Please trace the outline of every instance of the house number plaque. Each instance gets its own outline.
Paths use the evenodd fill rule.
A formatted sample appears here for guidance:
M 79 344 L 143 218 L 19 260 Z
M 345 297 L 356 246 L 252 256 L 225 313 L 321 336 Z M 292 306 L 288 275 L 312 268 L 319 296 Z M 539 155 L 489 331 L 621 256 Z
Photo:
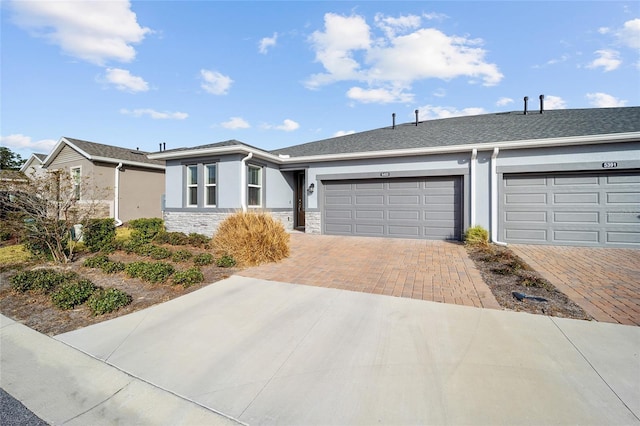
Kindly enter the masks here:
M 606 169 L 610 168 L 614 168 L 618 167 L 618 163 L 616 162 L 603 162 L 602 165 L 602 167 Z

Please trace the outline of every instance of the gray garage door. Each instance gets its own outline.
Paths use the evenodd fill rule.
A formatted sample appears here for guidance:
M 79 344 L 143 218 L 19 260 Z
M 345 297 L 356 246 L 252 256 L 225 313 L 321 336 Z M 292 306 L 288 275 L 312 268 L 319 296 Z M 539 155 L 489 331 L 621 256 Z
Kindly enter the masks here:
M 622 173 L 524 174 L 504 175 L 500 210 L 503 241 L 514 243 L 595 246 L 640 247 L 640 171 Z
M 406 178 L 340 181 L 324 181 L 323 230 L 325 234 L 407 238 L 436 239 L 440 240 L 449 239 L 457 240 L 461 238 L 461 211 L 462 185 L 460 177 L 438 177 L 434 178 Z

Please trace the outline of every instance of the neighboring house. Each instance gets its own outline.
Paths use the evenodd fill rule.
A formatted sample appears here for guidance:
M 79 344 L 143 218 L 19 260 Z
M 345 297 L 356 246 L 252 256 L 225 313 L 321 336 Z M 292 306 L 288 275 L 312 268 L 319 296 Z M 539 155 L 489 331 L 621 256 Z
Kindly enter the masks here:
M 168 230 L 212 234 L 220 221 L 233 212 L 242 209 L 269 210 L 290 229 L 304 229 L 306 233 L 387 237 L 460 240 L 465 230 L 472 225 L 480 225 L 490 230 L 492 241 L 510 243 L 626 247 L 640 248 L 640 107 L 560 110 L 542 111 L 542 98 L 540 110 L 499 113 L 406 123 L 266 152 L 235 140 L 150 154 L 150 158 L 167 161 L 164 220 Z
M 69 171 L 78 183 L 75 189 L 80 201 L 90 199 L 101 202 L 103 206 L 102 217 L 114 217 L 118 224 L 137 218 L 150 217 L 162 217 L 162 199 L 165 183 L 165 161 L 148 159 L 146 152 L 69 138 L 63 136 L 43 162 L 43 167 L 48 170 L 64 169 Z
M 30 157 L 22 166 L 20 170 L 24 174 L 29 177 L 38 177 L 43 176 L 46 172 L 42 165 L 47 155 L 38 153 L 33 153 Z

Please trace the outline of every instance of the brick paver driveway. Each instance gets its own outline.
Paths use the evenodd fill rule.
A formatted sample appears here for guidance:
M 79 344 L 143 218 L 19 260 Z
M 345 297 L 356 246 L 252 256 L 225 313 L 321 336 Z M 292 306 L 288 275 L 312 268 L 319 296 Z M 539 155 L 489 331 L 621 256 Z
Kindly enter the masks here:
M 631 325 L 640 325 L 640 250 L 630 249 L 568 247 L 521 245 L 508 246 L 520 257 L 598 321 L 609 322 Z
M 495 298 L 468 256 L 462 244 L 438 241 L 357 237 L 347 237 L 293 233 L 291 237 L 291 256 L 283 261 L 243 270 L 238 275 L 277 281 L 342 289 L 478 307 L 501 309 Z

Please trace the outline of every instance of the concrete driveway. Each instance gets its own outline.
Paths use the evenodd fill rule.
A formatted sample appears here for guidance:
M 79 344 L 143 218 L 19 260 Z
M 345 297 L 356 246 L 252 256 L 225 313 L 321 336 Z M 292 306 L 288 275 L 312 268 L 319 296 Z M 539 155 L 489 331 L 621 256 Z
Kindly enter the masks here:
M 123 317 L 55 337 L 148 383 L 249 424 L 343 425 L 358 424 L 640 424 L 640 398 L 639 327 L 563 319 L 310 286 L 304 286 L 235 276 L 176 299 Z M 95 378 L 87 377 L 86 387 Z
M 598 321 L 610 322 L 631 325 L 640 325 L 640 249 L 595 248 L 527 245 L 510 245 L 511 249 L 520 257 Z

